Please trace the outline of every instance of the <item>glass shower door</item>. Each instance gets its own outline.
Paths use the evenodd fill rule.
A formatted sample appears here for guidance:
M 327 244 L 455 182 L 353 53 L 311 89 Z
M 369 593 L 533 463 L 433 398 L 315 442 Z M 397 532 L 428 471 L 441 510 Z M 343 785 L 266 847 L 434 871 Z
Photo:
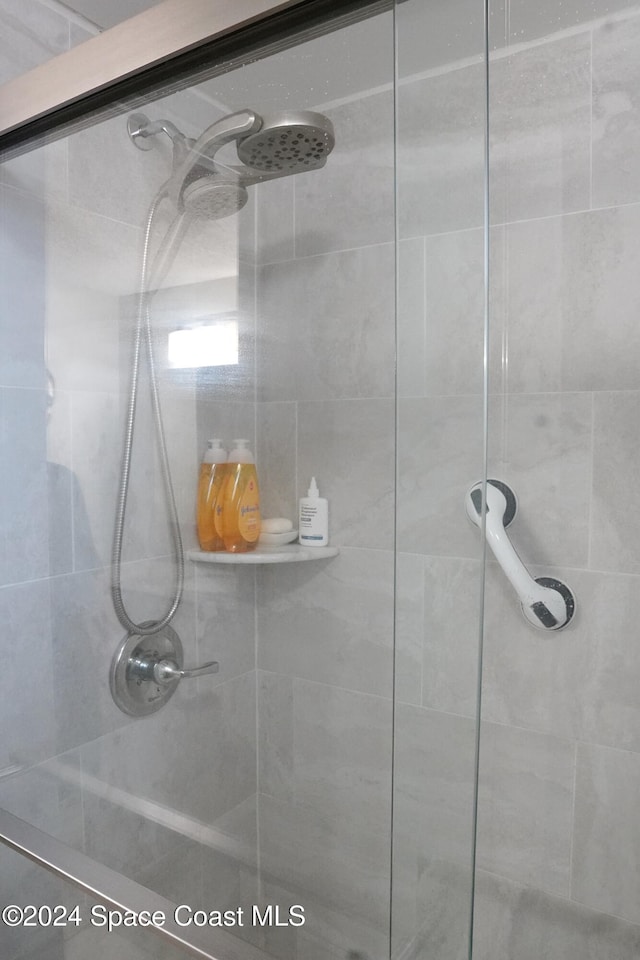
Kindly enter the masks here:
M 509 18 L 495 16 L 490 81 L 492 251 L 495 262 L 491 327 L 496 348 L 491 373 L 489 474 L 511 485 L 519 500 L 518 514 L 508 530 L 531 574 L 565 581 L 576 596 L 576 614 L 560 631 L 535 630 L 522 616 L 517 600 L 494 563 L 487 566 L 486 608 L 478 831 L 478 872 L 474 957 L 496 960 L 531 960 L 540 956 L 636 958 L 640 949 L 637 800 L 640 771 L 638 760 L 637 551 L 636 523 L 638 388 L 638 142 L 638 57 L 640 50 L 640 6 L 636 3 L 579 2 L 564 10 L 558 5 L 509 4 Z
M 484 23 L 478 3 L 462 0 L 442 16 L 431 5 L 407 0 L 393 4 L 311 4 L 316 20 L 240 46 L 185 78 L 143 88 L 4 163 L 2 168 L 4 320 L 1 394 L 4 462 L 2 597 L 14 647 L 4 676 L 7 740 L 0 781 L 2 831 L 34 827 L 55 841 L 49 861 L 74 855 L 81 894 L 4 847 L 0 855 L 0 888 L 6 904 L 78 906 L 82 920 L 62 928 L 0 926 L 0 943 L 9 960 L 109 958 L 181 950 L 221 958 L 458 958 L 469 955 L 473 878 L 478 669 L 483 570 L 483 542 L 463 511 L 467 490 L 485 476 L 486 85 Z M 297 520 L 298 503 L 314 476 L 330 507 L 330 550 L 303 559 L 294 544 L 235 553 L 201 550 L 194 524 L 199 463 L 213 437 L 228 450 L 242 437 L 256 455 L 263 517 Z M 95 903 L 126 907 L 127 898 L 166 909 L 174 942 L 93 923 Z M 320 24 L 319 7 L 333 7 L 334 20 Z M 176 682 L 172 672 L 208 667 Z M 156 386 L 164 424 L 159 437 Z
M 3 164 L 5 318 L 2 387 L 4 461 L 2 598 L 14 648 L 4 675 L 7 739 L 0 784 L 0 804 L 7 832 L 16 817 L 77 853 L 77 873 L 108 881 L 153 902 L 178 906 L 177 932 L 213 956 L 388 956 L 389 936 L 393 683 L 395 383 L 394 46 L 392 10 L 378 7 L 366 15 L 249 55 L 178 84 L 137 94 Z M 221 438 L 226 449 L 245 437 L 256 456 L 263 516 L 297 520 L 297 504 L 314 475 L 331 509 L 330 548 L 303 562 L 252 551 L 238 555 L 200 551 L 194 524 L 199 463 L 210 438 Z M 2 847 L 0 868 L 5 903 L 79 907 L 81 924 L 37 929 L 0 927 L 3 956 L 9 960 L 124 956 L 164 948 L 139 930 L 138 947 L 93 923 L 92 902 Z M 183 662 L 153 625 L 170 609 L 182 568 L 158 437 L 147 337 L 147 315 L 184 561 L 184 587 L 169 629 L 180 637 L 186 669 L 217 661 L 220 670 L 167 683 L 157 661 Z M 126 491 L 119 578 L 113 570 L 114 522 Z M 130 477 L 121 475 L 127 422 L 133 418 Z M 141 341 L 135 410 L 130 391 L 137 341 Z M 115 668 L 112 659 L 130 633 L 136 636 Z
M 484 557 L 482 538 L 465 513 L 468 490 L 485 477 L 486 254 L 488 246 L 485 218 L 486 163 L 485 158 L 486 96 L 485 28 L 482 4 L 469 0 L 441 7 L 410 0 L 397 5 L 397 163 L 398 299 L 396 603 L 393 847 L 392 954 L 398 958 L 456 960 L 470 956 L 474 874 L 476 747 Z

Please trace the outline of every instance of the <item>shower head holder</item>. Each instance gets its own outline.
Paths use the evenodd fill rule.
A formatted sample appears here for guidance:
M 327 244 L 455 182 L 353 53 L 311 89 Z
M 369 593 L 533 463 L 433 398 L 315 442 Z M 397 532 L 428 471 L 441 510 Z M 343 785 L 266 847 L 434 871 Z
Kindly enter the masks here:
M 171 140 L 173 147 L 173 166 L 175 170 L 188 154 L 194 143 L 192 139 L 188 138 L 170 121 L 161 119 L 153 122 L 144 113 L 134 113 L 129 116 L 127 122 L 127 132 L 134 145 L 142 151 L 148 151 L 154 148 L 155 137 L 162 132 Z

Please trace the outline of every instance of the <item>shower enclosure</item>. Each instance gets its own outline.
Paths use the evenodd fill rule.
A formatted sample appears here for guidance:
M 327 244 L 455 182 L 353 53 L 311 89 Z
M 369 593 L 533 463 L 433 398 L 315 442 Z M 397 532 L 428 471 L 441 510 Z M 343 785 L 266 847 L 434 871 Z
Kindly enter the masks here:
M 91 37 L 60 4 L 0 2 L 5 50 L 0 49 L 0 294 L 1 587 L 5 631 L 0 704 L 0 954 L 4 960 L 137 960 L 194 956 L 224 960 L 599 960 L 640 956 L 640 659 L 636 651 L 639 559 L 635 503 L 640 402 L 640 3 L 436 0 L 169 1 Z M 314 475 L 331 511 L 329 548 L 277 547 L 237 554 L 199 551 L 194 522 L 198 471 L 208 438 L 247 438 L 256 458 L 263 516 L 292 519 Z

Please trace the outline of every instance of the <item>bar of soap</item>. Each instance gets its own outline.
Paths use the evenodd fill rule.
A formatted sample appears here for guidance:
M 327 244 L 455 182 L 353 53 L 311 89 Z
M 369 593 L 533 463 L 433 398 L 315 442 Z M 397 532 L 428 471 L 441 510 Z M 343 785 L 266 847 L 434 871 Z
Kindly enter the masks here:
M 263 519 L 261 525 L 261 531 L 264 533 L 275 533 L 273 534 L 290 532 L 293 528 L 293 522 L 285 518 L 270 518 L 268 519 Z

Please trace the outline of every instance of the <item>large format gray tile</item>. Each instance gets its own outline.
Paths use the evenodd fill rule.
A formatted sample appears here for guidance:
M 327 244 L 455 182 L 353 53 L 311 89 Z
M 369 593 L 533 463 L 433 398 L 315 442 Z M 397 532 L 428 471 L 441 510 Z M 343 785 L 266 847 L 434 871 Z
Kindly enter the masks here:
M 475 726 L 472 720 L 398 703 L 395 713 L 394 765 L 392 926 L 394 952 L 403 945 L 411 951 L 408 955 L 427 958 L 436 955 L 447 960 L 462 960 L 467 955 L 472 871 L 472 852 L 473 786 L 475 762 Z
M 455 863 L 418 856 L 415 861 L 408 855 L 409 849 L 403 851 L 394 848 L 392 898 L 392 955 L 401 956 L 403 952 L 417 960 L 429 960 L 436 955 L 439 960 L 468 960 L 470 946 L 470 917 L 472 905 L 472 890 L 473 872 L 470 864 Z
M 293 692 L 294 678 L 262 670 L 258 672 L 258 715 L 259 731 L 258 750 L 259 756 L 258 785 L 259 793 L 292 802 L 294 794 L 294 758 L 293 754 L 294 738 Z
M 504 222 L 589 208 L 590 198 L 590 156 L 591 112 L 590 35 L 585 33 L 538 45 L 490 62 L 489 115 L 491 150 L 491 214 L 493 222 Z
M 0 328 L 3 348 L 0 363 L 0 385 L 7 386 L 43 388 L 45 384 L 44 356 L 45 308 L 45 209 L 41 201 L 34 197 L 6 187 L 0 187 L 0 213 L 2 217 L 2 230 L 0 234 L 0 294 L 3 304 Z
M 265 266 L 260 273 L 258 371 L 261 398 L 265 400 L 324 400 L 348 397 L 390 397 L 394 390 L 395 282 L 394 252 L 391 243 L 378 245 Z
M 255 714 L 255 678 L 253 672 L 207 688 L 201 683 L 196 695 L 188 694 L 186 681 L 162 711 L 106 735 L 82 748 L 83 772 L 96 778 L 108 786 L 129 794 L 134 807 L 139 798 L 159 804 L 170 819 L 173 810 L 192 820 L 195 831 L 199 822 L 208 824 L 255 793 L 256 785 Z M 116 817 L 118 798 L 105 791 L 104 800 L 113 803 Z
M 52 576 L 72 572 L 74 568 L 74 535 L 77 525 L 88 534 L 90 529 L 86 516 L 77 518 L 76 523 L 72 522 L 74 501 L 83 502 L 81 492 L 76 489 L 78 481 L 70 467 L 72 461 L 71 446 L 71 397 L 68 392 L 56 390 L 47 414 L 47 461 L 49 520 L 49 569 Z M 81 568 L 89 568 L 96 565 L 92 540 L 89 535 L 77 548 L 83 556 L 79 564 Z
M 82 850 L 83 824 L 81 794 L 75 786 L 71 789 L 41 771 L 49 765 L 43 764 L 17 779 L 24 781 L 23 786 L 13 793 L 12 797 L 2 801 L 2 807 L 75 850 Z M 0 867 L 0 895 L 5 903 L 55 906 L 62 903 L 69 913 L 78 905 L 83 923 L 87 922 L 88 914 L 84 912 L 87 900 L 86 895 L 64 879 L 56 876 L 21 855 L 12 863 L 7 857 L 9 849 L 4 847 Z M 65 946 L 77 930 L 71 923 L 64 929 L 35 924 L 31 929 L 27 926 L 17 927 L 20 951 L 14 955 L 20 960 L 66 960 Z M 4 948 L 14 932 L 3 925 L 0 935 L 0 952 L 3 957 L 15 956 Z M 30 952 L 34 944 L 45 938 L 46 946 Z M 50 936 L 55 933 L 60 939 Z
M 201 686 L 216 682 L 223 682 L 234 676 L 239 676 L 255 668 L 255 570 L 251 567 L 240 565 L 235 567 L 222 565 L 195 564 L 197 584 L 196 624 L 197 646 L 197 664 L 216 659 L 220 665 L 219 674 L 202 677 Z
M 176 904 L 187 904 L 195 909 L 203 905 L 202 865 L 203 849 L 201 844 L 193 841 L 183 840 L 180 845 L 176 845 L 161 857 L 140 863 L 136 879 L 144 886 Z M 216 903 L 215 909 L 219 909 Z
M 257 443 L 256 460 L 259 472 L 261 511 L 263 519 L 270 517 L 285 517 L 293 522 L 294 527 L 298 527 L 297 476 L 296 454 L 297 450 L 297 408 L 294 402 L 275 402 L 257 404 Z
M 480 556 L 481 544 L 478 532 L 467 519 L 464 505 L 466 493 L 483 473 L 483 433 L 481 396 L 400 399 L 398 406 L 398 454 L 397 547 L 404 552 L 474 558 Z
M 401 863 L 405 857 L 413 864 L 416 875 L 430 864 L 442 861 L 470 866 L 472 850 L 472 830 L 473 786 L 475 762 L 475 724 L 471 719 L 440 713 L 411 705 L 397 704 L 395 715 L 394 783 L 394 848 Z
M 309 894 L 313 908 L 321 906 L 378 927 L 388 909 L 388 894 L 391 817 L 391 701 L 295 679 L 292 688 L 284 678 L 263 674 L 261 701 L 268 695 L 266 732 L 282 736 L 279 749 L 271 742 L 261 760 L 261 772 L 266 788 L 278 793 L 277 799 L 261 794 L 259 812 L 262 876 L 283 881 L 303 905 Z
M 488 719 L 598 744 L 640 751 L 640 708 L 636 694 L 640 670 L 635 653 L 638 577 L 558 568 L 530 568 L 533 576 L 554 576 L 568 584 L 576 599 L 576 613 L 570 625 L 557 633 L 544 633 L 532 627 L 522 614 L 515 594 L 496 564 L 488 567 L 485 613 L 483 676 L 483 714 Z
M 332 823 L 335 840 L 350 837 L 355 846 L 370 842 L 375 849 L 390 836 L 391 786 L 392 706 L 390 700 L 296 679 L 293 688 L 294 743 L 293 748 L 294 787 L 296 803 L 320 814 Z
M 127 402 L 121 397 L 82 394 L 77 396 L 73 422 L 74 466 L 79 474 L 98 555 L 102 563 L 108 563 L 111 556 L 116 507 L 120 486 Z M 123 542 L 123 558 L 131 560 L 172 554 L 174 549 L 169 510 L 154 418 L 147 400 L 147 380 L 142 378 L 136 414 Z M 171 471 L 173 489 L 185 550 L 196 547 L 195 504 L 200 453 L 196 440 L 196 414 L 194 398 L 187 392 L 164 390 L 161 396 L 166 447 Z M 103 458 L 108 464 L 100 475 L 99 466 Z M 101 480 L 90 483 L 97 470 Z M 102 511 L 97 504 L 102 498 Z
M 295 229 L 294 222 L 294 197 L 295 181 L 293 177 L 285 177 L 258 185 L 254 188 L 256 192 L 256 260 L 261 263 L 270 263 L 292 259 L 294 255 Z
M 0 507 L 2 524 L 6 547 L 6 561 L 4 569 L 4 582 L 18 582 L 48 576 L 49 570 L 51 536 L 61 533 L 54 523 L 49 525 L 49 515 L 55 504 L 49 505 L 50 473 L 46 457 L 46 394 L 44 389 L 3 389 L 2 394 L 2 451 Z
M 389 399 L 300 403 L 298 407 L 298 498 L 306 495 L 311 476 L 316 476 L 321 496 L 329 500 L 329 543 L 338 546 L 369 547 L 375 549 L 391 549 L 393 542 L 394 512 L 394 401 Z
M 490 392 L 504 390 L 503 377 L 505 362 L 504 330 L 506 261 L 503 227 L 492 227 L 489 237 L 489 250 L 485 251 L 485 238 L 483 230 L 465 230 L 426 238 L 426 358 L 424 366 L 426 396 L 481 394 L 484 388 L 485 346 L 485 299 L 486 295 L 485 262 L 487 251 L 489 255 L 489 325 L 487 374 Z
M 482 869 L 529 884 L 537 888 L 569 896 L 570 883 L 575 747 L 572 742 L 516 728 L 484 723 L 481 730 L 478 812 L 478 865 Z
M 397 68 L 399 77 L 403 79 L 438 68 L 442 70 L 450 68 L 458 62 L 472 58 L 479 60 L 484 54 L 484 25 L 483 12 L 474 0 L 449 0 L 426 5 L 418 0 L 408 0 L 395 10 L 395 18 L 397 41 Z M 503 46 L 505 41 L 505 0 L 492 0 L 488 8 L 491 47 Z
M 183 542 L 185 549 L 197 549 L 196 516 L 196 502 L 197 482 L 201 454 L 197 440 L 197 425 L 195 393 L 189 386 L 177 386 L 173 389 L 165 390 L 161 398 L 164 428 L 173 487 Z M 158 485 L 160 494 L 163 490 L 161 473 L 155 481 Z M 158 519 L 163 515 L 158 512 Z
M 250 448 L 257 458 L 258 452 L 256 445 L 256 405 L 253 398 L 242 401 L 222 401 L 208 400 L 199 391 L 196 406 L 197 430 L 197 455 L 200 462 L 207 446 L 207 440 L 213 438 L 221 438 L 225 449 L 230 453 L 235 438 L 247 438 L 250 442 Z M 261 465 L 257 462 L 258 471 Z
M 322 949 L 311 954 L 320 957 L 344 956 L 349 949 L 364 950 L 374 956 L 382 956 L 385 933 L 388 939 L 390 860 L 389 832 L 381 833 L 345 829 L 346 825 L 324 813 L 322 809 L 293 804 L 267 797 L 260 797 L 260 847 L 262 876 L 267 883 L 275 883 L 289 891 L 289 902 L 297 902 L 305 906 L 308 919 L 303 930 L 322 945 Z
M 574 269 L 574 257 L 577 253 L 572 237 L 571 222 L 576 218 L 552 217 L 511 224 L 505 228 L 504 249 L 508 264 L 505 281 L 506 289 L 506 306 L 504 322 L 506 363 L 495 387 L 513 393 L 554 391 L 568 388 L 563 375 L 571 375 L 576 356 L 591 349 L 588 339 L 572 334 L 577 322 L 571 319 L 577 315 L 572 295 L 573 277 L 579 282 L 589 283 L 588 276 L 583 277 L 577 260 Z M 589 389 L 592 381 L 586 368 L 580 382 L 584 389 Z M 491 331 L 493 335 L 493 314 L 491 314 Z M 573 375 L 573 385 L 578 382 Z M 545 283 L 539 282 L 544 275 Z
M 142 226 L 145 222 L 151 200 L 171 174 L 171 148 L 168 138 L 157 138 L 152 151 L 138 151 L 127 135 L 126 116 L 119 115 L 75 132 L 68 137 L 69 181 L 69 195 L 73 205 L 131 225 Z M 101 157 L 101 164 L 96 164 L 95 157 Z
M 128 719 L 117 708 L 110 695 L 108 679 L 111 659 L 124 633 L 124 628 L 119 625 L 112 611 L 108 573 L 101 569 L 52 578 L 46 586 L 50 594 L 53 661 L 51 681 L 55 711 L 55 722 L 52 726 L 52 733 L 56 738 L 57 752 L 67 750 L 126 723 Z M 125 595 L 129 607 L 131 595 L 128 591 Z
M 605 393 L 595 396 L 594 429 L 594 450 L 590 566 L 597 569 L 634 573 L 640 573 L 640 553 L 638 547 L 639 526 L 635 509 L 637 493 L 637 477 L 640 461 L 635 441 L 637 420 L 640 409 L 640 392 L 634 391 L 627 393 Z
M 430 605 L 425 605 L 424 575 L 423 558 L 418 555 L 397 553 L 396 557 L 395 576 L 395 598 L 394 647 L 395 651 L 394 672 L 394 697 L 403 702 L 421 704 L 423 678 L 423 650 L 425 631 L 425 614 L 431 615 Z
M 38 762 L 55 752 L 54 709 L 52 674 L 55 660 L 52 650 L 50 612 L 47 582 L 41 581 L 0 589 L 0 611 L 5 629 L 5 660 L 1 682 L 0 711 L 3 734 L 0 767 L 25 766 Z
M 597 910 L 636 922 L 640 922 L 640 876 L 636 867 L 640 854 L 640 840 L 637 827 L 637 796 L 640 789 L 640 754 L 580 744 L 578 750 L 572 894 L 575 899 Z
M 124 419 L 117 395 L 95 393 L 75 392 L 72 396 L 72 455 L 73 511 L 77 521 L 74 531 L 76 570 L 109 564 L 111 557 L 114 521 L 119 482 L 121 449 L 124 430 Z M 126 544 L 129 548 L 131 532 L 138 530 L 142 519 L 138 512 L 141 500 L 148 503 L 151 483 L 142 491 L 137 489 L 139 481 L 137 472 L 142 464 L 148 473 L 148 456 L 143 457 L 138 454 L 135 461 L 135 473 L 128 500 Z M 148 544 L 153 535 L 147 515 L 147 528 L 139 531 L 144 545 Z M 145 554 L 139 546 L 134 553 L 126 553 L 124 557 L 135 558 Z M 94 550 L 86 550 L 85 544 L 91 544 Z M 164 552 L 153 548 L 152 555 Z
M 473 942 L 473 957 L 480 960 L 582 960 L 635 960 L 640 950 L 640 927 L 627 923 L 620 919 L 592 911 L 572 901 L 553 896 L 545 892 L 479 871 L 477 876 Z
M 427 351 L 426 317 L 425 256 L 423 237 L 399 241 L 398 248 L 397 332 L 397 396 L 424 396 L 426 386 L 425 379 Z
M 393 94 L 390 89 L 356 99 L 327 111 L 335 129 L 336 145 L 323 169 L 298 177 L 295 182 L 295 252 L 298 257 L 392 241 L 394 234 L 394 109 Z M 390 35 L 387 47 L 387 67 L 385 81 L 390 82 L 392 75 L 393 48 Z M 384 66 L 379 62 L 380 71 L 384 74 Z
M 480 63 L 401 84 L 398 90 L 397 160 L 399 236 L 405 238 L 481 226 L 483 222 L 484 138 L 485 93 L 483 68 Z
M 16 775 L 4 777 L 0 782 L 0 808 L 24 820 L 31 825 L 75 849 L 82 849 L 83 834 L 81 786 L 78 780 L 67 781 L 60 773 L 65 764 L 78 765 L 78 753 L 73 751 L 42 762 Z
M 0 851 L 0 895 L 4 904 L 31 905 L 67 905 L 69 910 L 78 901 L 79 893 L 68 884 L 20 854 L 3 845 Z M 0 952 L 5 960 L 65 960 L 63 933 L 61 929 L 48 926 L 19 927 L 11 928 L 3 923 L 0 929 Z
M 576 612 L 571 623 L 560 632 L 539 631 L 525 619 L 515 592 L 496 563 L 490 563 L 487 569 L 486 584 L 483 668 L 483 715 L 486 719 L 568 738 L 582 738 L 588 735 L 585 718 L 591 702 L 597 700 L 595 675 L 597 671 L 591 652 L 590 632 L 595 613 L 593 595 L 598 588 L 594 580 L 581 571 L 552 568 L 529 567 L 531 576 L 552 576 L 568 584 L 576 599 Z
M 68 187 L 67 164 L 67 143 L 64 138 L 46 144 L 42 143 L 26 152 L 5 160 L 0 165 L 0 184 L 5 184 L 31 196 L 48 202 L 54 200 L 64 200 L 67 196 Z
M 637 5 L 623 4 L 636 15 L 622 18 L 617 22 L 606 22 L 593 31 L 593 206 L 607 206 L 615 204 L 635 202 L 640 199 L 640 174 L 633 160 L 640 147 L 640 115 L 637 94 L 640 72 L 638 53 L 640 49 L 640 22 Z
M 426 328 L 425 393 L 430 396 L 439 395 L 481 394 L 483 389 L 484 369 L 485 291 L 484 267 L 485 243 L 483 231 L 479 229 L 451 233 L 426 239 Z M 491 255 L 496 268 L 490 273 L 495 289 L 500 265 L 500 235 L 494 231 L 491 236 Z M 491 316 L 491 343 L 498 350 L 500 344 L 497 297 L 493 297 Z
M 115 297 L 120 294 L 130 294 L 139 289 L 140 275 L 139 255 L 141 239 L 141 228 L 120 222 L 74 205 L 63 198 L 49 198 L 46 207 L 46 246 L 48 290 L 58 291 L 68 285 L 70 293 L 77 290 L 86 301 L 92 301 L 96 291 L 106 296 L 106 301 L 99 297 L 94 302 L 97 315 L 101 317 L 106 305 L 115 307 Z M 91 315 L 84 319 L 90 330 L 95 322 Z M 58 295 L 53 293 L 53 305 L 58 303 Z M 83 331 L 82 340 L 87 332 Z
M 431 709 L 459 715 L 474 717 L 477 709 L 478 689 L 482 568 L 480 559 L 463 559 L 444 557 L 425 557 L 424 562 L 424 608 L 422 704 Z
M 635 357 L 640 347 L 635 307 L 640 291 L 636 254 L 636 239 L 640 223 L 640 206 L 633 206 L 593 211 L 563 218 L 557 217 L 512 225 L 507 230 L 508 274 L 508 389 L 513 392 L 605 390 L 637 389 L 640 383 Z
M 573 690 L 578 692 L 583 714 L 582 739 L 595 743 L 633 750 L 640 751 L 640 703 L 637 696 L 637 684 L 640 680 L 640 663 L 636 653 L 638 613 L 638 577 L 607 575 L 596 573 L 585 575 L 586 589 L 580 595 L 587 642 L 582 644 L 582 652 L 576 650 L 576 677 L 580 675 L 580 685 Z
M 261 568 L 258 575 L 257 629 L 258 633 L 258 663 L 263 669 L 390 698 L 392 694 L 393 675 L 393 613 L 394 569 L 392 551 L 343 549 L 339 556 L 314 564 L 271 565 Z
M 590 513 L 590 477 L 592 453 L 592 398 L 590 394 L 562 394 L 545 395 L 510 395 L 494 399 L 489 411 L 489 457 L 488 476 L 506 482 L 513 490 L 518 500 L 518 513 L 509 528 L 509 534 L 524 562 L 586 566 L 588 558 Z
M 559 5 L 553 0 L 543 0 L 533 5 L 524 0 L 510 0 L 509 9 L 509 34 L 511 42 L 516 43 L 529 41 L 547 36 L 553 37 L 557 33 L 567 29 L 583 26 L 586 31 L 590 29 L 594 20 L 600 28 L 598 21 L 605 20 L 605 28 L 612 29 L 615 25 L 616 13 L 630 11 L 633 5 L 626 0 L 580 0 L 567 6 Z
M 85 276 L 69 277 L 60 275 L 57 264 L 58 251 L 48 263 L 46 334 L 47 338 L 47 368 L 54 380 L 56 390 L 117 393 L 121 382 L 127 385 L 127 378 L 122 376 L 120 368 L 120 320 L 117 299 L 113 294 L 90 288 Z M 51 246 L 56 245 L 54 237 Z

